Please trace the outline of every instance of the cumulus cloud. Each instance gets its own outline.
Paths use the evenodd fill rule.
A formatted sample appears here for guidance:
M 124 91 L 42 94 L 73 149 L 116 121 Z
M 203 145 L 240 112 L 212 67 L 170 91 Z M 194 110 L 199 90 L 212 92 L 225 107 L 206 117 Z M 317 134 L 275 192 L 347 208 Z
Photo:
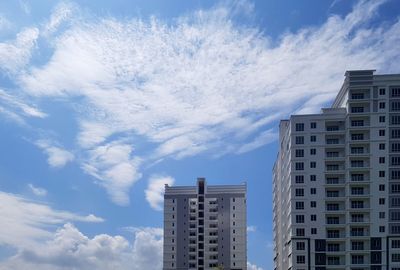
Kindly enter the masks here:
M 162 211 L 163 207 L 164 195 L 165 184 L 172 185 L 174 184 L 175 180 L 175 179 L 169 176 L 152 176 L 149 180 L 148 186 L 145 192 L 146 199 L 150 205 L 153 209 L 158 211 Z
M 76 269 L 97 269 L 101 270 L 112 269 L 132 269 L 136 270 L 147 269 L 162 269 L 162 228 L 133 228 L 133 241 L 128 240 L 121 236 L 113 236 L 106 234 L 95 235 L 91 238 L 83 234 L 72 222 L 103 222 L 104 220 L 92 214 L 86 216 L 64 211 L 56 210 L 45 204 L 28 200 L 18 195 L 0 192 L 0 226 L 8 229 L 0 231 L 0 245 L 5 245 L 15 249 L 16 253 L 8 258 L 2 259 L 0 269 L 36 269 L 53 270 Z
M 28 184 L 28 186 L 32 193 L 36 195 L 37 196 L 46 196 L 47 194 L 47 190 L 43 188 L 37 187 L 36 187 L 32 184 Z
M 9 193 L 0 192 L 0 226 L 8 230 L 0 230 L 0 244 L 7 245 L 18 248 L 31 248 L 35 247 L 38 241 L 42 241 L 48 239 L 51 235 L 49 228 L 71 221 L 90 222 L 102 222 L 102 219 L 93 215 L 84 216 L 65 211 L 56 210 L 45 204 L 28 200 L 21 196 Z
M 52 145 L 53 144 L 46 140 L 40 140 L 35 143 L 39 147 L 46 153 L 48 157 L 47 161 L 50 166 L 56 168 L 60 168 L 64 167 L 67 163 L 74 160 L 74 155 L 70 152 L 66 150 L 56 146 Z
M 111 198 L 114 202 L 120 205 L 127 205 L 129 202 L 128 192 L 130 187 L 141 177 L 141 173 L 138 172 L 141 162 L 140 158 L 132 156 L 133 149 L 131 145 L 119 141 L 98 146 L 92 149 L 88 153 L 88 157 L 86 161 L 82 166 L 85 172 L 95 177 L 101 186 L 105 187 Z
M 247 232 L 255 232 L 257 230 L 256 226 L 252 226 L 254 225 L 250 226 L 247 226 Z
M 247 262 L 247 269 L 250 270 L 263 270 L 263 269 L 254 264 L 252 264 L 249 262 Z
M 315 112 L 334 98 L 343 80 L 344 71 L 348 69 L 377 69 L 381 72 L 399 72 L 398 64 L 400 57 L 395 44 L 400 43 L 400 21 L 371 24 L 384 1 L 359 1 L 350 13 L 344 16 L 332 15 L 320 26 L 306 27 L 294 33 L 288 32 L 273 42 L 267 34 L 255 26 L 237 25 L 233 19 L 241 10 L 248 15 L 253 9 L 244 0 L 233 6 L 218 5 L 208 10 L 195 11 L 166 22 L 153 17 L 147 20 L 138 18 L 124 19 L 98 17 L 79 12 L 79 5 L 61 4 L 56 7 L 43 32 L 52 33 L 44 37 L 52 49 L 49 59 L 38 65 L 33 63 L 25 65 L 38 34 L 33 29 L 22 31 L 17 40 L 0 44 L 0 60 L 3 51 L 10 51 L 15 65 L 24 69 L 16 77 L 16 81 L 26 94 L 50 101 L 54 99 L 67 101 L 74 100 L 79 130 L 76 134 L 82 157 L 82 168 L 107 190 L 114 202 L 124 205 L 129 202 L 128 189 L 140 178 L 142 165 L 169 158 L 179 159 L 206 153 L 215 156 L 230 153 L 241 154 L 258 148 L 275 140 L 277 120 L 294 112 L 303 113 Z M 121 149 L 125 154 L 121 164 L 105 162 L 100 152 L 111 147 Z

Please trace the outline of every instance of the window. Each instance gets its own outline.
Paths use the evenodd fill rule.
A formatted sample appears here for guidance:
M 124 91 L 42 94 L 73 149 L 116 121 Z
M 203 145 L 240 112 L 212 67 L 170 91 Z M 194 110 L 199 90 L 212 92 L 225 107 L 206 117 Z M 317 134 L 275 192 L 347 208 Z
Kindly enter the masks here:
M 394 129 L 392 130 L 391 131 L 391 135 L 393 139 L 397 139 L 400 138 L 400 129 Z
M 298 264 L 305 264 L 305 256 L 301 255 L 298 255 L 296 258 L 297 265 Z
M 362 174 L 351 174 L 351 181 L 364 181 L 364 175 Z
M 304 131 L 304 123 L 296 123 L 296 131 Z
M 364 111 L 364 107 L 351 107 L 351 113 L 363 113 Z
M 340 236 L 339 230 L 328 230 L 327 233 L 327 238 L 339 238 Z
M 304 163 L 302 162 L 296 162 L 295 165 L 295 169 L 298 170 L 304 170 Z
M 304 223 L 304 215 L 296 215 L 296 223 Z
M 312 142 L 316 142 L 316 137 L 317 136 L 313 135 L 311 136 L 310 137 L 310 141 Z
M 392 240 L 391 243 L 391 247 L 394 248 L 400 248 L 400 240 Z
M 400 88 L 398 87 L 393 87 L 395 88 L 391 88 L 391 96 L 394 97 L 400 97 Z
M 364 222 L 364 214 L 352 214 L 351 217 L 351 222 Z
M 304 183 L 304 175 L 297 175 L 296 174 L 295 179 L 296 184 L 300 184 Z
M 379 187 L 379 191 L 385 191 L 385 185 L 384 184 L 380 184 Z
M 351 134 L 351 140 L 364 140 L 364 134 L 360 133 L 362 134 Z
M 327 210 L 330 211 L 338 211 L 339 209 L 339 204 L 333 203 L 328 203 L 326 206 Z
M 379 226 L 379 232 L 383 233 L 384 231 L 385 233 L 385 226 Z
M 379 177 L 385 177 L 385 171 L 379 171 Z
M 350 249 L 355 250 L 364 250 L 364 243 L 360 241 L 352 241 L 351 246 L 352 248 Z
M 297 228 L 296 231 L 296 236 L 304 236 L 305 234 L 305 229 L 303 228 Z
M 398 170 L 395 170 L 391 171 L 391 179 L 394 180 L 399 180 L 400 178 L 400 171 Z
M 316 155 L 316 150 L 317 149 L 314 148 L 310 149 L 310 155 Z
M 352 255 L 352 264 L 364 264 L 364 256 L 362 255 Z
M 379 91 L 379 95 L 385 95 L 385 88 L 380 88 Z
M 399 207 L 400 205 L 400 197 L 394 197 L 396 198 L 391 198 L 391 206 L 394 207 Z
M 391 193 L 400 193 L 400 184 L 391 184 Z
M 400 262 L 400 253 L 395 253 L 393 254 L 392 255 L 392 262 Z
M 400 143 L 392 143 L 391 146 L 391 151 L 394 152 L 400 152 Z
M 305 242 L 296 242 L 296 250 L 305 250 Z
M 304 189 L 300 188 L 297 188 L 295 191 L 296 196 L 299 197 L 303 197 L 304 195 Z
M 385 130 L 379 130 L 379 136 L 385 136 Z
M 379 218 L 381 219 L 385 219 L 385 212 L 379 212 Z
M 295 139 L 296 144 L 304 144 L 304 136 L 296 136 Z
M 327 224 L 340 224 L 340 221 L 339 217 L 327 217 Z
M 385 157 L 379 157 L 379 162 L 380 164 L 384 164 L 385 162 Z
M 392 116 L 391 117 L 391 124 L 394 125 L 399 125 L 400 123 L 400 115 L 394 115 Z
M 311 209 L 312 208 L 316 208 L 316 201 L 311 201 L 310 204 Z
M 379 203 L 380 205 L 384 205 L 385 203 L 385 198 L 379 198 Z
M 391 158 L 392 165 L 400 165 L 400 156 L 396 156 L 394 157 Z
M 364 121 L 362 120 L 352 120 L 351 122 L 351 126 L 355 127 L 356 126 L 364 126 Z
M 351 167 L 364 167 L 364 163 L 363 160 L 352 160 L 351 163 Z
M 312 129 L 316 129 L 317 125 L 316 122 L 311 122 L 310 125 L 311 130 Z
M 364 188 L 362 187 L 351 187 L 351 194 L 354 195 L 363 195 L 364 193 Z
M 298 157 L 304 157 L 304 149 L 296 149 L 295 152 L 295 156 Z
M 385 144 L 384 143 L 380 143 L 379 146 L 379 150 L 385 150 Z
M 316 194 L 316 188 L 311 188 L 310 191 L 311 194 Z
M 396 101 L 393 101 L 391 104 L 391 110 L 394 111 L 399 111 L 400 109 L 400 102 Z
M 316 175 L 310 175 L 310 181 L 316 181 Z
M 364 93 L 352 93 L 351 95 L 351 99 L 364 99 Z
M 384 123 L 385 121 L 385 116 L 379 116 L 379 122 Z
M 296 210 L 303 210 L 304 208 L 304 202 L 300 202 L 298 200 L 295 204 Z
M 351 201 L 351 208 L 364 208 L 364 202 L 362 201 Z
M 317 228 L 311 228 L 311 234 L 317 234 Z
M 385 102 L 379 102 L 379 108 L 381 109 L 385 109 Z
M 316 162 L 310 162 L 310 168 L 316 168 Z
M 314 214 L 310 216 L 311 221 L 316 221 L 317 220 L 317 216 Z

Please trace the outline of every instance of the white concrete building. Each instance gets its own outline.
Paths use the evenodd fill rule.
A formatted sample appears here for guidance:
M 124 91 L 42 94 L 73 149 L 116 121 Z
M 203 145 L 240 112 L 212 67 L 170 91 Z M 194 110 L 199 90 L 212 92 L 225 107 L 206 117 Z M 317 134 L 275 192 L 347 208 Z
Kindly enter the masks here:
M 344 83 L 331 108 L 323 109 L 320 114 L 306 115 L 294 115 L 280 123 L 279 151 L 273 173 L 273 207 L 274 215 L 275 269 L 280 270 L 286 269 L 307 270 L 339 269 L 354 270 L 371 269 L 400 270 L 400 74 L 388 75 L 374 75 L 374 70 L 361 70 L 359 71 L 347 71 Z
M 165 186 L 164 205 L 164 243 L 163 270 L 188 269 L 206 270 L 221 267 L 225 270 L 247 270 L 247 232 L 246 209 L 246 185 L 235 185 L 207 186 L 204 178 L 199 178 L 196 186 Z

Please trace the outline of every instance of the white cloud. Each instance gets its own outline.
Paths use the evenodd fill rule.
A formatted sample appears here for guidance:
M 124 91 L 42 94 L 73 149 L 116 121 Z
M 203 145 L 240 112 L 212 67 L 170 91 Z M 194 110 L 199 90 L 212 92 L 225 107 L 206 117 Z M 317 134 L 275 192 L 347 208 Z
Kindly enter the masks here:
M 52 145 L 53 144 L 46 140 L 40 140 L 36 142 L 36 145 L 42 149 L 47 155 L 48 157 L 47 161 L 50 166 L 56 168 L 60 168 L 64 167 L 67 163 L 73 161 L 74 159 L 74 155 L 70 152 L 66 150 L 56 146 Z
M 36 246 L 38 242 L 48 239 L 52 235 L 50 228 L 70 221 L 91 222 L 102 222 L 102 219 L 93 215 L 83 216 L 69 212 L 56 210 L 45 204 L 28 200 L 15 194 L 0 192 L 0 227 L 8 229 L 4 230 L 0 230 L 0 245 L 7 245 L 18 248 L 32 248 Z
M 0 265 L 0 269 L 37 269 L 52 270 L 75 269 L 86 270 L 93 269 L 106 270 L 110 269 L 133 270 L 151 269 L 158 270 L 162 270 L 162 229 L 154 228 L 146 228 L 136 229 L 134 235 L 134 240 L 132 244 L 122 236 L 112 236 L 105 234 L 96 235 L 91 239 L 78 230 L 74 225 L 67 223 L 53 234 L 47 242 L 39 244 L 36 249 L 30 248 L 22 249 L 14 256 L 4 261 Z
M 254 225 L 250 226 L 247 226 L 247 232 L 255 232 L 257 230 L 256 226 L 252 226 Z
M 52 34 L 45 37 L 53 50 L 47 62 L 25 67 L 16 79 L 19 85 L 27 94 L 50 101 L 62 97 L 67 102 L 73 99 L 79 109 L 76 120 L 80 126 L 77 138 L 83 160 L 82 168 L 97 179 L 99 184 L 106 188 L 114 202 L 124 205 L 129 202 L 128 190 L 141 176 L 139 170 L 143 165 L 167 158 L 179 159 L 204 153 L 216 156 L 228 153 L 242 153 L 253 150 L 271 142 L 276 138 L 276 121 L 294 112 L 304 113 L 317 112 L 322 105 L 329 103 L 338 91 L 343 80 L 344 70 L 377 68 L 380 72 L 399 72 L 398 63 L 400 59 L 396 45 L 400 42 L 400 21 L 386 22 L 380 24 L 370 24 L 383 1 L 360 1 L 349 14 L 342 17 L 333 14 L 322 25 L 304 28 L 294 33 L 287 32 L 272 44 L 270 37 L 254 26 L 236 25 L 233 18 L 243 8 L 245 13 L 251 12 L 251 6 L 240 0 L 237 5 L 229 6 L 220 5 L 209 10 L 202 10 L 182 16 L 170 23 L 153 18 L 148 20 L 104 18 L 93 15 L 85 16 L 76 5 L 62 4 L 56 8 L 46 27 Z M 123 144 L 123 151 L 129 152 L 120 164 L 106 163 L 96 151 Z M 12 42 L 6 46 L 16 50 Z M 131 153 L 134 148 L 135 144 L 135 157 Z M 65 27 L 59 27 L 62 22 Z
M 130 242 L 121 236 L 112 236 L 105 234 L 100 234 L 90 238 L 82 233 L 70 222 L 74 221 L 87 222 L 101 222 L 105 220 L 92 214 L 85 216 L 79 215 L 69 212 L 56 210 L 45 204 L 27 200 L 20 196 L 8 193 L 0 192 L 0 226 L 7 230 L 0 230 L 0 245 L 6 245 L 16 249 L 16 254 L 9 258 L 3 259 L 0 264 L 0 269 L 38 269 L 51 270 L 74 269 L 97 269 L 101 270 L 112 269 L 131 269 L 135 270 L 148 269 L 162 269 L 162 228 L 133 228 L 134 241 Z
M 162 211 L 163 207 L 164 195 L 165 184 L 172 185 L 174 184 L 175 180 L 175 179 L 169 176 L 152 176 L 149 180 L 148 186 L 145 192 L 146 199 L 154 210 L 161 211 Z
M 43 188 L 37 187 L 36 187 L 32 184 L 28 184 L 28 186 L 32 193 L 36 195 L 37 196 L 46 196 L 47 194 L 47 190 Z
M 252 264 L 249 262 L 247 262 L 247 269 L 250 270 L 263 270 L 262 268 L 257 266 L 257 265 Z
M 43 31 L 43 35 L 47 36 L 55 32 L 63 22 L 65 22 L 71 19 L 73 14 L 79 11 L 77 7 L 74 3 L 68 2 L 61 2 L 57 4 L 57 5 L 54 9 L 49 20 L 45 25 Z
M 36 43 L 37 39 L 39 35 L 39 30 L 34 27 L 24 29 L 18 33 L 16 39 L 12 41 L 0 42 L 0 70 L 13 74 L 19 72 L 27 64 L 28 64 L 31 57 L 32 51 Z
M 13 110 L 17 110 L 25 116 L 40 118 L 44 118 L 48 115 L 44 113 L 34 106 L 26 104 L 28 103 L 22 99 L 12 95 L 4 90 L 0 89 L 0 104 L 5 104 L 3 105 L 9 107 Z
M 30 15 L 31 11 L 31 8 L 28 2 L 23 0 L 20 0 L 19 3 L 20 7 L 22 10 L 26 15 Z
M 131 145 L 119 141 L 112 143 L 101 145 L 89 150 L 88 157 L 82 167 L 85 172 L 93 176 L 99 180 L 98 182 L 101 186 L 105 187 L 110 196 L 112 201 L 120 205 L 127 205 L 129 202 L 128 190 L 141 177 L 141 173 L 138 172 L 141 162 L 140 158 L 131 156 L 133 149 Z
M 0 31 L 3 31 L 10 28 L 12 24 L 11 23 L 6 17 L 1 14 L 0 15 Z

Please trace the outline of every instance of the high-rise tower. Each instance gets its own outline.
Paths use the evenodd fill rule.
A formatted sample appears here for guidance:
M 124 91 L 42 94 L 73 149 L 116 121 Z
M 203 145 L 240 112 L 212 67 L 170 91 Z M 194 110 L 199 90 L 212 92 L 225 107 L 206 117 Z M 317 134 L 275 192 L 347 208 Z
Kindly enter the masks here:
M 247 270 L 247 254 L 246 195 L 246 185 L 233 185 L 207 186 L 204 178 L 198 178 L 196 186 L 165 186 L 164 205 L 164 251 L 163 270 L 188 269 L 195 269 L 200 270 L 221 268 L 227 270 Z
M 323 109 L 320 114 L 304 115 L 294 115 L 280 123 L 279 150 L 273 173 L 273 203 L 274 217 L 275 269 L 317 270 L 334 269 L 352 270 L 377 269 L 400 270 L 400 74 L 388 75 L 375 75 L 373 70 L 346 71 L 344 83 L 331 108 Z

